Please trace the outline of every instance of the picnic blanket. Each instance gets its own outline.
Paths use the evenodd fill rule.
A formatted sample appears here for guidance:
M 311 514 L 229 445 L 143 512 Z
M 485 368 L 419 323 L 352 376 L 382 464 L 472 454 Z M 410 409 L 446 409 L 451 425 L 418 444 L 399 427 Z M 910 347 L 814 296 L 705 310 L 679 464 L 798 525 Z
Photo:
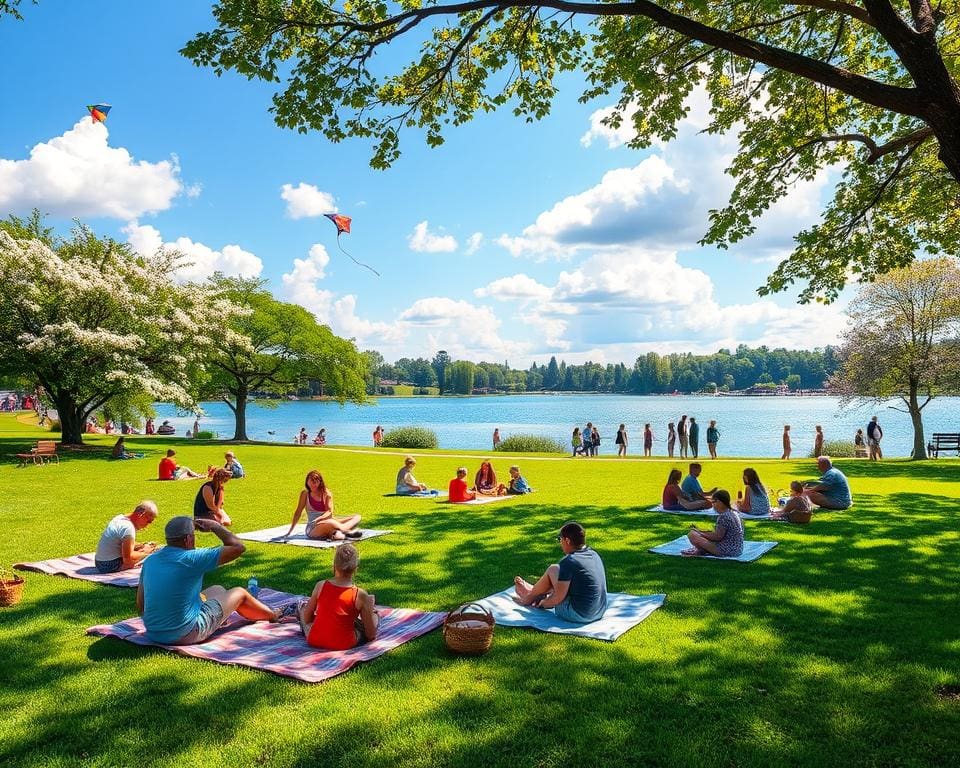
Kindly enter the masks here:
M 87 629 L 88 634 L 105 637 L 115 637 L 138 645 L 160 647 L 181 655 L 205 659 L 228 665 L 238 665 L 271 672 L 311 683 L 321 682 L 347 671 L 357 663 L 371 660 L 440 626 L 446 613 L 379 607 L 381 622 L 376 640 L 345 651 L 325 651 L 308 646 L 297 621 L 251 623 L 234 613 L 221 628 L 206 642 L 188 646 L 175 646 L 153 643 L 144 635 L 142 619 L 134 618 L 112 624 L 98 625 Z M 303 597 L 264 588 L 259 591 L 258 598 L 275 608 Z
M 99 573 L 95 567 L 94 553 L 87 553 L 64 558 L 14 564 L 14 569 L 67 577 L 120 587 L 138 587 L 140 574 L 140 567 L 107 574 Z
M 622 593 L 608 593 L 608 606 L 602 618 L 588 624 L 577 624 L 559 619 L 552 609 L 541 609 L 517 605 L 513 598 L 517 592 L 511 587 L 503 591 L 480 600 L 475 603 L 490 610 L 498 625 L 514 627 L 529 627 L 546 632 L 587 637 L 602 640 L 613 641 L 638 624 L 663 605 L 667 595 L 659 594 L 639 596 Z
M 492 496 L 478 495 L 477 497 L 471 500 L 459 502 L 444 501 L 444 503 L 460 505 L 480 505 L 498 502 L 513 498 L 518 498 L 521 494 L 512 494 L 514 495 Z
M 271 528 L 236 534 L 239 538 L 245 540 L 266 543 L 290 544 L 297 546 L 320 548 L 334 548 L 349 541 L 354 543 L 375 537 L 390 534 L 392 530 L 362 529 L 362 536 L 358 538 L 349 538 L 341 540 L 325 540 L 308 538 L 305 533 L 306 524 L 298 524 L 289 538 L 285 539 L 280 538 L 289 530 L 289 525 L 282 525 Z
M 751 562 L 756 560 L 776 546 L 779 542 L 771 541 L 744 541 L 743 550 L 740 556 L 735 558 L 729 557 L 720 557 L 713 555 L 704 555 L 696 556 L 701 558 L 745 562 Z M 649 549 L 649 552 L 666 555 L 681 556 L 682 550 L 687 549 L 691 546 L 686 536 L 681 536 L 671 542 Z
M 666 510 L 660 505 L 648 508 L 648 511 L 679 515 L 718 517 L 718 513 L 712 509 L 708 508 L 701 510 Z M 737 512 L 738 516 L 743 520 L 771 520 L 771 515 L 769 512 L 759 515 L 750 514 L 750 513 Z
M 406 494 L 390 493 L 382 495 L 386 498 L 388 497 L 409 498 L 434 498 L 447 497 L 448 491 L 429 490 L 415 493 Z

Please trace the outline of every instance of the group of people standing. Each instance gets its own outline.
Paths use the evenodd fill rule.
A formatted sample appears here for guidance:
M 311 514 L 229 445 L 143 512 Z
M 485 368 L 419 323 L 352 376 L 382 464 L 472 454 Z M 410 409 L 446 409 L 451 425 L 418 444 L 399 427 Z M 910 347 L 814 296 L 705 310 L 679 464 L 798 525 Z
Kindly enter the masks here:
M 678 422 L 669 422 L 667 426 L 666 446 L 668 457 L 673 458 L 675 454 L 682 458 L 697 458 L 699 453 L 700 427 L 693 416 L 682 415 Z M 599 430 L 590 421 L 582 431 L 578 427 L 574 428 L 571 439 L 572 455 L 597 456 L 601 441 Z M 711 458 L 717 458 L 717 445 L 720 439 L 720 431 L 715 420 L 710 420 L 705 436 L 707 447 Z M 618 428 L 615 440 L 618 456 L 626 457 L 629 444 L 628 430 L 625 424 L 621 423 Z M 643 456 L 652 457 L 653 444 L 656 439 L 651 424 L 646 422 L 643 431 Z

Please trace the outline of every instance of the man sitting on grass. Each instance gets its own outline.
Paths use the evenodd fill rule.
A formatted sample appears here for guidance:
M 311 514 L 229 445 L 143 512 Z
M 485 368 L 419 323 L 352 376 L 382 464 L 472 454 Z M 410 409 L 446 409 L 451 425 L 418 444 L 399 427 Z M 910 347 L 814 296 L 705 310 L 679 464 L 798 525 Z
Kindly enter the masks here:
M 146 557 L 157 549 L 155 542 L 136 544 L 136 532 L 150 525 L 157 518 L 158 510 L 154 501 L 144 500 L 128 515 L 118 515 L 111 519 L 100 538 L 95 555 L 95 566 L 99 573 L 112 573 L 133 568 L 139 566 Z
M 822 473 L 818 480 L 804 482 L 805 494 L 812 504 L 821 508 L 835 510 L 846 510 L 852 506 L 852 496 L 847 478 L 840 470 L 834 467 L 829 456 L 820 456 L 817 461 L 818 470 Z
M 240 557 L 246 548 L 239 538 L 214 520 L 178 516 L 171 519 L 165 527 L 166 546 L 144 562 L 137 594 L 137 606 L 145 627 L 147 637 L 154 642 L 173 645 L 185 645 L 201 643 L 211 636 L 234 611 L 250 621 L 278 621 L 282 618 L 296 615 L 297 603 L 291 602 L 278 611 L 257 600 L 244 588 L 227 589 L 218 585 L 201 590 L 205 574 Z M 212 533 L 220 539 L 222 547 L 196 549 L 195 544 L 195 530 Z
M 705 493 L 699 479 L 702 469 L 701 463 L 691 463 L 689 466 L 689 475 L 681 482 L 681 490 L 691 499 L 695 501 L 711 501 L 712 493 L 718 489 L 716 487 Z
M 596 552 L 585 545 L 585 530 L 579 523 L 570 521 L 561 528 L 557 540 L 566 556 L 557 564 L 550 565 L 538 581 L 532 585 L 520 576 L 515 577 L 516 603 L 545 609 L 553 608 L 557 617 L 565 621 L 582 624 L 590 623 L 602 618 L 607 606 L 607 598 L 605 572 L 601 558 Z
M 202 476 L 187 467 L 178 466 L 174 458 L 176 452 L 172 449 L 168 449 L 165 458 L 161 459 L 159 464 L 158 479 L 162 481 L 168 480 L 193 479 L 199 478 Z

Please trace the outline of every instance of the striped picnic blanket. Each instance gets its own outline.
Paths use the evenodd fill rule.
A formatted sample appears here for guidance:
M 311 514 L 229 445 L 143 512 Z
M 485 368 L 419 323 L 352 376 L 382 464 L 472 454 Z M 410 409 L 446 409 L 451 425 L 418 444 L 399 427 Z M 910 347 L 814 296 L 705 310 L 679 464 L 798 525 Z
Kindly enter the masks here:
M 376 640 L 345 651 L 325 651 L 308 646 L 296 620 L 279 623 L 263 622 L 251 623 L 234 613 L 221 628 L 206 642 L 189 646 L 175 646 L 153 643 L 144 635 L 142 619 L 134 618 L 112 624 L 94 626 L 87 629 L 88 634 L 106 637 L 115 637 L 139 645 L 161 647 L 181 655 L 195 657 L 229 665 L 238 665 L 271 672 L 309 683 L 321 682 L 345 672 L 358 663 L 371 660 L 440 626 L 444 620 L 446 613 L 379 607 L 381 622 Z M 272 607 L 278 607 L 303 597 L 264 588 L 259 591 L 258 598 Z
M 138 587 L 140 574 L 140 567 L 108 574 L 102 574 L 97 571 L 94 561 L 94 553 L 87 553 L 64 558 L 14 564 L 14 569 L 67 577 L 120 587 Z
M 338 540 L 325 540 L 311 539 L 306 536 L 304 524 L 298 524 L 289 538 L 282 538 L 289 529 L 289 525 L 282 525 L 271 528 L 237 534 L 239 539 L 264 543 L 275 543 L 317 548 L 334 548 L 348 541 L 352 543 L 393 533 L 391 530 L 369 529 L 362 529 L 362 536 L 357 538 Z

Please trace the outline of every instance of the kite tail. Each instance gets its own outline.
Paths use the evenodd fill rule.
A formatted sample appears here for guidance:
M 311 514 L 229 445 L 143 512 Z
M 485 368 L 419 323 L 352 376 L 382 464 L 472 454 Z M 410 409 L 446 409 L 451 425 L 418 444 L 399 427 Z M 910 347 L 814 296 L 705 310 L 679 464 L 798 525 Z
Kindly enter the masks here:
M 339 249 L 353 261 L 357 265 L 365 267 L 379 277 L 381 276 L 379 272 L 375 269 L 369 265 L 359 261 L 355 258 L 347 251 L 343 248 L 340 240 L 340 236 L 338 232 L 337 240 Z

